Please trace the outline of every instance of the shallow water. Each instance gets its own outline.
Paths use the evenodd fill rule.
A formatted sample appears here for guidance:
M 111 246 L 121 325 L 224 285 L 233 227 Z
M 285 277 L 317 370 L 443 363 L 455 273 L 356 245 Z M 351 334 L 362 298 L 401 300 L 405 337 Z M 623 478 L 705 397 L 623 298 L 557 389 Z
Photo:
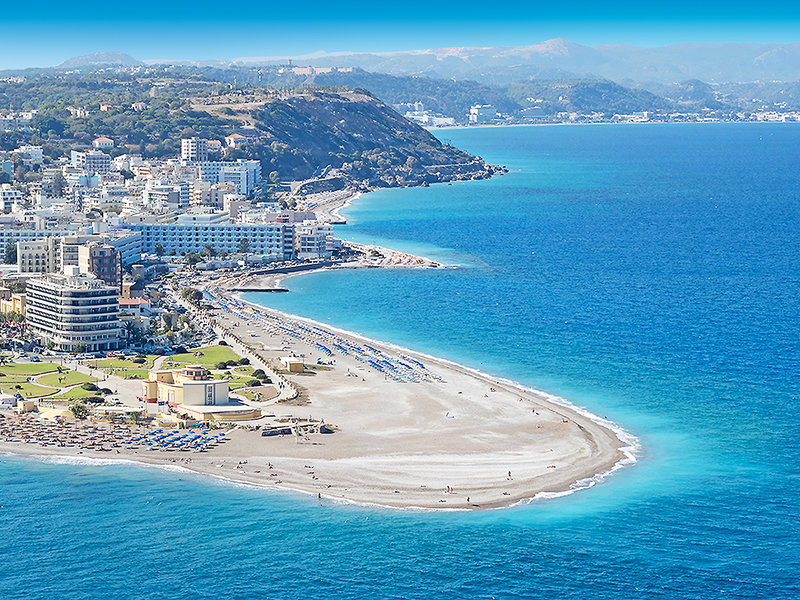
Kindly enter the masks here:
M 442 131 L 437 136 L 512 171 L 489 181 L 376 192 L 360 198 L 346 213 L 351 224 L 338 228 L 342 237 L 414 251 L 463 267 L 443 270 L 369 270 L 315 274 L 289 279 L 290 295 L 247 295 L 270 306 L 460 362 L 557 394 L 615 421 L 639 437 L 644 449 L 639 463 L 587 491 L 514 509 L 465 514 L 417 513 L 318 503 L 304 495 L 278 493 L 150 468 L 54 464 L 0 456 L 0 517 L 1 597 L 238 597 L 426 598 L 435 593 L 458 598 L 794 598 L 799 596 L 798 458 L 798 288 L 800 127 L 789 125 L 705 125 L 494 128 Z

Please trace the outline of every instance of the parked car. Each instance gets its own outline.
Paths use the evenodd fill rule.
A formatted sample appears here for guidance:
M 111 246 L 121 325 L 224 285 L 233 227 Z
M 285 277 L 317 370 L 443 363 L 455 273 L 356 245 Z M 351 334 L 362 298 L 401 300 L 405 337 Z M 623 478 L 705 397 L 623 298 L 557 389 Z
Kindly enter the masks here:
M 41 361 L 39 357 L 40 356 L 34 355 L 30 357 L 30 361 L 33 362 L 41 362 Z

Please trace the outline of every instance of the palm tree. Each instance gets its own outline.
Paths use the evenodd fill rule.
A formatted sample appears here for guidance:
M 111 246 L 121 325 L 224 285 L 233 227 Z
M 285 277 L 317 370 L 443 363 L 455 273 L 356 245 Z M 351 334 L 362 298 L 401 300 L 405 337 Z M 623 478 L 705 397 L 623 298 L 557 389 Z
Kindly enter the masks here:
M 137 327 L 134 321 L 125 321 L 123 325 L 123 329 L 125 334 L 126 340 L 126 346 L 130 345 L 132 339 L 136 335 L 137 331 Z

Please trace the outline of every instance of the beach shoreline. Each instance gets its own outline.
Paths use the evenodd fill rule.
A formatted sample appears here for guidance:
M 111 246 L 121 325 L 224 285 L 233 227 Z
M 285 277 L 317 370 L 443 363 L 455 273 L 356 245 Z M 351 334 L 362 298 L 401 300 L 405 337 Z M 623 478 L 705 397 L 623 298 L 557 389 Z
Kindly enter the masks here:
M 303 355 L 313 367 L 313 374 L 282 375 L 305 392 L 306 401 L 250 403 L 271 414 L 272 422 L 324 422 L 336 430 L 333 435 L 262 437 L 260 432 L 239 426 L 226 433 L 225 444 L 206 453 L 178 453 L 138 450 L 117 445 L 116 452 L 12 442 L 0 442 L 0 451 L 36 456 L 107 461 L 135 461 L 153 466 L 180 467 L 193 472 L 254 485 L 298 491 L 332 501 L 400 509 L 437 510 L 480 510 L 507 507 L 565 495 L 595 485 L 622 467 L 635 463 L 639 448 L 638 440 L 619 426 L 561 398 L 450 361 L 245 301 L 216 287 L 212 289 L 225 301 L 237 302 L 235 310 L 197 317 L 214 320 L 224 339 L 243 341 L 244 353 L 257 352 L 262 356 Z M 342 340 L 422 365 L 433 375 L 428 381 L 398 382 L 341 354 L 335 357 L 335 365 L 317 366 L 309 344 L 256 330 L 253 322 L 239 322 L 256 315 L 270 315 L 279 323 L 321 330 Z
M 336 431 L 333 435 L 296 435 L 264 438 L 254 427 L 264 420 L 233 427 L 221 445 L 208 452 L 185 454 L 134 450 L 119 446 L 114 452 L 0 441 L 0 451 L 68 460 L 130 461 L 157 467 L 174 467 L 235 482 L 311 494 L 331 501 L 399 509 L 430 510 L 482 510 L 508 507 L 566 495 L 593 486 L 621 468 L 636 462 L 640 449 L 638 440 L 618 425 L 564 399 L 473 368 L 296 315 L 272 309 L 241 298 L 251 283 L 255 291 L 278 288 L 285 279 L 324 270 L 373 267 L 440 268 L 436 262 L 393 250 L 353 244 L 365 254 L 360 261 L 299 272 L 215 277 L 201 286 L 219 307 L 213 312 L 198 309 L 195 316 L 214 328 L 221 339 L 235 340 L 240 353 L 266 364 L 287 355 L 301 357 L 310 364 L 308 373 L 280 375 L 288 385 L 301 391 L 302 402 L 249 402 L 260 409 L 270 423 L 326 423 Z M 405 382 L 373 361 L 365 361 L 354 353 L 336 352 L 331 362 L 320 350 L 319 340 L 338 340 L 349 347 L 369 348 L 395 364 L 420 364 L 422 376 Z M 325 211 L 329 219 L 361 195 L 353 190 L 328 201 Z M 285 338 L 286 327 L 327 338 Z M 370 247 L 379 250 L 380 257 L 368 255 Z

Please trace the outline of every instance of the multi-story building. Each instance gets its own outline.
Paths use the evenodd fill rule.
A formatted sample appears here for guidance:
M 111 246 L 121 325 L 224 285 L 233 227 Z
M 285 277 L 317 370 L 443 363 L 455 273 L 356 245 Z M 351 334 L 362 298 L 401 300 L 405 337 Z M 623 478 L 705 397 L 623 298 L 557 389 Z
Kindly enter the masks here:
M 200 179 L 210 183 L 230 182 L 234 183 L 239 193 L 249 195 L 262 179 L 261 164 L 259 160 L 251 160 L 239 159 L 235 162 L 229 161 L 208 161 L 195 163 L 199 170 Z
M 26 293 L 14 293 L 8 288 L 4 287 L 0 287 L 0 313 L 6 314 L 10 313 L 25 314 Z
M 48 230 L 36 229 L 32 227 L 0 227 L 0 248 L 4 248 L 10 242 L 16 244 L 23 242 L 38 240 L 50 237 L 58 237 L 73 234 L 73 231 L 65 230 Z
M 496 108 L 492 105 L 475 105 L 470 108 L 469 117 L 469 122 L 477 124 L 491 122 L 497 120 L 498 116 Z
M 53 348 L 62 351 L 104 351 L 116 349 L 121 346 L 119 319 L 118 288 L 112 287 L 93 276 L 75 274 L 77 269 L 72 268 L 68 275 L 49 274 L 28 281 L 26 291 L 26 319 L 31 333 L 45 344 L 52 344 Z
M 210 224 L 180 224 L 176 223 L 166 224 L 138 223 L 127 226 L 132 230 L 141 232 L 143 252 L 154 252 L 158 244 L 167 252 L 174 250 L 177 252 L 186 251 L 202 252 L 207 244 L 219 252 L 223 251 L 230 253 L 239 252 L 243 245 L 249 253 L 274 256 L 276 260 L 288 260 L 294 257 L 294 229 L 291 224 L 281 223 L 274 223 L 258 225 Z
M 24 195 L 20 190 L 7 183 L 0 184 L 0 211 L 7 213 L 11 212 L 15 204 L 19 205 L 23 203 L 25 199 Z
M 71 266 L 81 267 L 81 273 L 94 272 L 89 267 L 90 261 L 86 261 L 82 267 L 80 256 L 81 249 L 84 245 L 93 244 L 108 245 L 115 253 L 119 266 L 127 266 L 141 260 L 142 248 L 140 231 L 115 230 L 104 234 L 80 235 L 71 234 L 66 236 L 64 231 L 55 232 L 58 236 L 39 237 L 40 239 L 28 240 L 24 239 L 17 242 L 17 265 L 19 273 L 57 273 Z M 112 285 L 120 285 L 119 272 L 115 278 L 104 275 L 100 277 Z M 54 232 L 39 230 L 38 234 Z
M 197 162 L 204 161 L 208 161 L 208 140 L 195 137 L 181 140 L 181 159 L 184 161 Z
M 229 390 L 228 381 L 213 378 L 208 370 L 200 366 L 187 366 L 180 370 L 172 370 L 150 371 L 148 380 L 142 382 L 143 391 L 141 399 L 149 403 L 160 402 L 175 407 L 183 404 L 196 406 L 228 404 L 229 399 L 228 394 Z
M 333 226 L 329 225 L 324 225 L 315 224 L 311 225 L 298 226 L 295 238 L 296 257 L 305 259 L 320 258 L 330 258 L 332 252 L 331 243 L 333 239 Z
M 72 150 L 71 153 L 71 162 L 72 166 L 84 169 L 89 175 L 98 174 L 105 174 L 110 172 L 111 168 L 111 156 L 99 150 L 93 150 L 86 152 L 80 152 Z
M 18 273 L 53 273 L 60 271 L 60 259 L 59 254 L 60 238 L 54 237 L 50 237 L 37 240 L 17 242 L 17 269 Z
M 108 285 L 120 289 L 122 272 L 119 253 L 113 246 L 96 242 L 82 245 L 78 247 L 78 265 L 81 274 L 92 274 Z

